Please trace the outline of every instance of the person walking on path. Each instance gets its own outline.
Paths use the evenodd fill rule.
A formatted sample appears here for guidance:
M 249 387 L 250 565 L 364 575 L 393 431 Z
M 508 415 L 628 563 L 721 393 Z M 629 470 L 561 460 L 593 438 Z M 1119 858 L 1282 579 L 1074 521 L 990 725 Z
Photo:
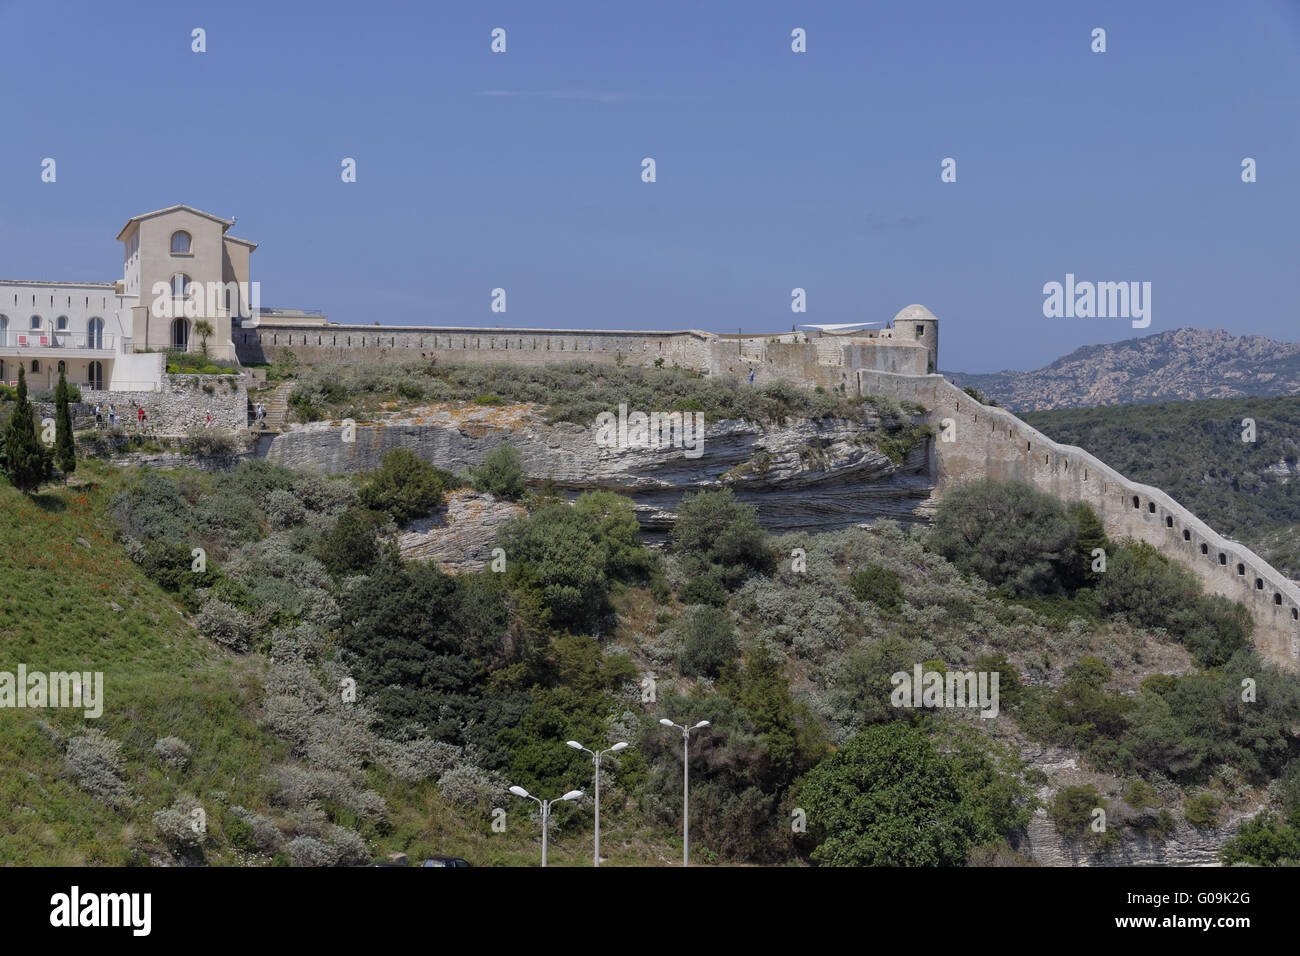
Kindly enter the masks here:
M 114 403 L 110 403 L 109 408 L 109 421 L 110 427 L 116 427 L 117 423 L 117 414 Z
M 102 429 L 103 427 L 103 410 L 100 404 L 96 403 L 93 408 L 96 427 Z
M 146 414 L 142 405 L 138 407 L 137 415 L 138 433 L 142 434 L 145 420 L 146 418 Z
M 212 427 L 212 418 L 210 406 L 206 411 L 206 420 L 205 427 L 210 428 Z

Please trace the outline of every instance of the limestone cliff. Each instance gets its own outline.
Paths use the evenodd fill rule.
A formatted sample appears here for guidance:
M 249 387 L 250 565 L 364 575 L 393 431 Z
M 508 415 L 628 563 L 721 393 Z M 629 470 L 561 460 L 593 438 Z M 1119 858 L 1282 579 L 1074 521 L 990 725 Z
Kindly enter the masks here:
M 632 497 L 648 531 L 665 528 L 681 495 L 692 489 L 731 485 L 739 498 L 753 504 L 769 530 L 829 530 L 885 516 L 910 521 L 927 514 L 931 492 L 926 440 L 919 442 L 898 465 L 877 448 L 878 420 L 793 420 L 777 426 L 737 420 L 706 422 L 705 439 L 697 457 L 689 448 L 599 447 L 594 429 L 569 423 L 547 424 L 536 406 L 487 407 L 438 405 L 400 412 L 378 421 L 357 423 L 354 433 L 338 421 L 298 425 L 272 439 L 262 452 L 271 461 L 297 468 L 317 468 L 329 473 L 354 473 L 378 467 L 385 452 L 401 447 L 446 470 L 460 472 L 479 465 L 492 449 L 506 442 L 518 449 L 530 478 L 572 491 L 603 487 Z

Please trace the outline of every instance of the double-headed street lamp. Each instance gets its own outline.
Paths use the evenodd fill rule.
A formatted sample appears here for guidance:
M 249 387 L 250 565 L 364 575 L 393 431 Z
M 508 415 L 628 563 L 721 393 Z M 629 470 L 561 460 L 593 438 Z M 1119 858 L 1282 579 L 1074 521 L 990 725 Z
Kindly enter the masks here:
M 572 790 L 555 800 L 543 800 L 530 794 L 527 790 L 519 786 L 511 786 L 508 791 L 519 797 L 531 799 L 538 803 L 541 810 L 542 834 L 542 867 L 547 865 L 548 827 L 551 805 L 556 802 L 576 800 L 583 796 L 584 792 L 580 790 Z
M 697 723 L 689 728 L 675 723 L 666 717 L 660 720 L 661 725 L 678 728 L 683 734 L 683 756 L 684 774 L 683 778 L 684 792 L 683 815 L 683 866 L 689 866 L 689 735 L 691 731 L 707 727 L 710 722 L 706 720 Z
M 595 751 L 587 748 L 575 740 L 568 740 L 567 746 L 590 754 L 594 757 L 595 773 L 595 831 L 594 866 L 599 867 L 600 863 L 600 759 L 605 754 L 621 751 L 630 745 L 626 742 L 618 742 L 614 746 L 603 751 Z

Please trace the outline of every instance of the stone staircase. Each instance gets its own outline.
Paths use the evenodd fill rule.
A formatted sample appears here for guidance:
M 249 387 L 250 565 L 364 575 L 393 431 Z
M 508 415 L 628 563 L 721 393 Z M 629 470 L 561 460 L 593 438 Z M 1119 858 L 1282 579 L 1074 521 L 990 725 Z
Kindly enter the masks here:
M 294 385 L 293 381 L 280 384 L 269 397 L 262 400 L 266 408 L 266 415 L 260 429 L 260 433 L 274 433 L 282 431 L 283 425 L 287 416 L 289 395 Z

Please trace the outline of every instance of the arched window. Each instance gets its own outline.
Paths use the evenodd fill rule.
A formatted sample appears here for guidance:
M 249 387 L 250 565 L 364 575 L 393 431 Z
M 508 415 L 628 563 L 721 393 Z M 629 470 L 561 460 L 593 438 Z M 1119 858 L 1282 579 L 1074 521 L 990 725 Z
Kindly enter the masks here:
M 191 251 L 191 237 L 189 233 L 184 231 L 177 231 L 171 235 L 171 254 L 189 254 Z
M 96 361 L 91 361 L 88 366 L 88 384 L 92 390 L 103 390 L 103 363 Z
M 104 324 L 101 318 L 96 317 L 91 319 L 88 324 L 88 340 L 87 347 L 93 349 L 103 349 L 103 330 Z
M 8 331 L 9 321 L 8 317 L 4 315 L 0 315 L 0 346 L 7 346 Z M 0 380 L 3 380 L 3 376 L 0 374 Z
M 56 329 L 59 331 L 66 331 L 68 327 L 68 317 L 65 315 L 60 315 L 56 321 Z
M 172 293 L 174 297 L 184 297 L 187 293 L 191 284 L 191 280 L 186 274 L 178 273 L 172 277 Z
M 39 360 L 32 360 L 30 369 L 31 373 L 35 374 L 40 372 L 40 367 Z
M 188 348 L 189 334 L 190 329 L 189 324 L 184 318 L 178 318 L 172 321 L 171 330 L 171 340 L 173 349 L 185 352 Z
M 33 330 L 39 330 L 41 327 L 41 317 L 37 315 L 33 315 L 30 319 L 30 328 Z
M 62 360 L 57 363 L 57 373 L 61 375 L 66 374 L 66 363 Z

